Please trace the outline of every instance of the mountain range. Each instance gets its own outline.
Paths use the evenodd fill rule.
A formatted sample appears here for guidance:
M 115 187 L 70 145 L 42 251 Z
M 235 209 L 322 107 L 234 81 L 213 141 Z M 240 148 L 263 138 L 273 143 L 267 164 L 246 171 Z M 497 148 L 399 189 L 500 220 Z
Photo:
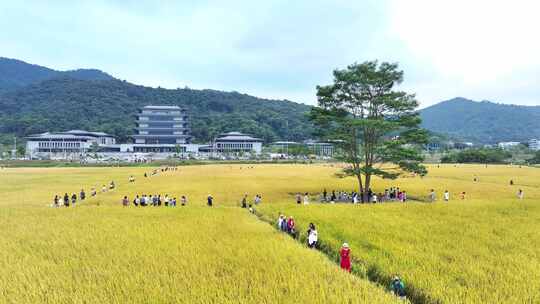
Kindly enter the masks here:
M 506 141 L 516 141 L 525 142 L 533 138 L 540 138 L 540 106 L 524 106 L 501 104 L 485 101 L 478 102 L 459 97 L 450 100 L 444 101 L 421 110 L 422 126 L 430 131 L 447 135 L 453 138 L 479 143 L 491 144 Z
M 236 92 L 225 92 L 213 90 L 173 89 L 153 88 L 133 84 L 115 78 L 99 70 L 80 70 L 61 72 L 11 59 L 0 58 L 0 134 L 12 134 L 20 136 L 48 131 L 59 131 L 69 129 L 84 129 L 107 132 L 116 136 L 119 141 L 126 141 L 133 132 L 137 110 L 146 105 L 177 105 L 187 109 L 190 116 L 192 136 L 197 142 L 205 142 L 224 132 L 237 131 L 248 133 L 261 138 L 268 142 L 278 140 L 300 140 L 310 138 L 312 133 L 312 126 L 305 114 L 311 110 L 309 106 L 285 100 L 275 100 L 263 99 Z
M 122 141 L 128 140 L 135 126 L 135 115 L 140 107 L 151 104 L 177 105 L 187 109 L 191 120 L 192 135 L 197 142 L 207 142 L 220 133 L 231 131 L 245 132 L 261 138 L 268 142 L 278 140 L 302 140 L 312 137 L 313 127 L 306 115 L 312 107 L 290 101 L 264 99 L 236 92 L 226 92 L 214 90 L 174 89 L 153 88 L 132 84 L 95 69 L 82 69 L 67 71 L 59 71 L 13 59 L 0 57 L 0 143 L 10 141 L 13 135 L 20 137 L 35 133 L 73 129 L 85 129 L 110 133 Z M 499 104 L 486 101 L 477 102 L 462 98 L 454 98 L 420 110 L 423 127 L 433 132 L 447 135 L 452 139 L 484 143 L 494 143 L 502 141 L 526 141 L 531 138 L 540 138 L 540 106 L 522 106 Z
M 20 88 L 43 81 L 55 78 L 66 77 L 83 80 L 112 80 L 114 78 L 108 74 L 96 69 L 80 69 L 68 71 L 58 71 L 37 65 L 27 63 L 19 60 L 0 57 L 0 92 Z

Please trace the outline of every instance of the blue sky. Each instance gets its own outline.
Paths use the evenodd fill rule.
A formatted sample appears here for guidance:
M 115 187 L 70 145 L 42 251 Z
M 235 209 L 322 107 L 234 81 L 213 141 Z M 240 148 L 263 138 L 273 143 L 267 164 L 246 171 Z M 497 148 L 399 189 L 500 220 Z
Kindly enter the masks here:
M 457 96 L 480 100 L 531 105 L 540 105 L 540 19 L 536 15 L 540 10 L 540 2 L 525 0 L 501 1 L 468 0 L 440 1 L 429 0 L 347 1 L 334 0 L 284 1 L 147 1 L 143 0 L 45 1 L 16 1 L 2 0 L 0 6 L 0 55 L 62 70 L 80 68 L 98 68 L 127 81 L 148 86 L 206 88 L 242 92 L 262 97 L 284 99 L 315 104 L 315 85 L 331 83 L 331 70 L 344 67 L 351 63 L 372 60 L 399 62 L 405 73 L 404 90 L 416 93 L 422 107 Z

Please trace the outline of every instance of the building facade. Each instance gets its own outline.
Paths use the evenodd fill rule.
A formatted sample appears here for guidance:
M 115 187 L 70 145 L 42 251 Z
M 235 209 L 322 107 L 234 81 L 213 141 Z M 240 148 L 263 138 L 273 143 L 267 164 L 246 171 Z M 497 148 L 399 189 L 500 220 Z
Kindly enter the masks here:
M 520 145 L 520 142 L 500 142 L 497 144 L 499 148 L 504 149 L 509 149 L 516 146 Z
M 135 144 L 173 144 L 188 144 L 190 141 L 190 133 L 186 111 L 177 106 L 146 106 L 139 111 L 136 123 L 136 134 L 133 136 Z
M 332 157 L 334 153 L 334 146 L 332 143 L 326 142 L 322 142 L 311 140 L 306 140 L 304 143 L 311 152 L 312 153 L 318 156 L 325 157 Z
M 248 153 L 252 152 L 259 155 L 262 151 L 262 145 L 263 141 L 261 139 L 252 137 L 249 135 L 238 132 L 230 132 L 221 134 L 214 140 L 213 147 L 214 152 L 222 153 L 227 154 Z
M 540 140 L 536 139 L 533 139 L 529 140 L 529 149 L 530 149 L 534 151 L 540 151 Z
M 27 155 L 32 158 L 79 158 L 91 150 L 94 146 L 99 147 L 115 144 L 115 138 L 108 134 L 101 132 L 92 132 L 81 130 L 70 130 L 72 131 L 50 133 L 50 132 L 39 134 L 31 135 L 27 137 L 26 150 Z
M 178 106 L 150 106 L 142 107 L 139 111 L 136 123 L 136 133 L 132 137 L 134 141 L 133 152 L 177 152 L 182 153 L 187 151 L 185 145 L 189 144 L 191 139 L 188 118 L 186 111 Z

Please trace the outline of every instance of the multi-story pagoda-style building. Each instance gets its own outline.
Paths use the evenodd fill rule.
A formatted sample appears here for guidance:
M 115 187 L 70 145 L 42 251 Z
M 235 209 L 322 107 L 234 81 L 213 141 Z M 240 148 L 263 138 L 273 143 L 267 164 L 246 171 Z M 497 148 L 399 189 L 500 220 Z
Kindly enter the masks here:
M 146 106 L 139 110 L 137 121 L 136 134 L 132 136 L 134 141 L 133 148 L 135 152 L 174 152 L 178 149 L 185 150 L 184 145 L 189 144 L 191 139 L 187 113 L 185 110 L 177 106 L 151 106 Z

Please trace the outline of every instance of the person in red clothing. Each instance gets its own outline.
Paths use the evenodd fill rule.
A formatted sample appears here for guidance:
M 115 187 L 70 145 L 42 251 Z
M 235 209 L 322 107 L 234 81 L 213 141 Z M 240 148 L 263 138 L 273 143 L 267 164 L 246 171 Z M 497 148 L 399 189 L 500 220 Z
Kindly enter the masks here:
M 287 229 L 290 235 L 295 235 L 295 222 L 293 216 L 290 216 L 287 222 Z
M 346 243 L 344 243 L 340 251 L 341 262 L 340 263 L 341 268 L 349 272 L 351 272 L 350 252 L 350 249 L 348 244 Z

